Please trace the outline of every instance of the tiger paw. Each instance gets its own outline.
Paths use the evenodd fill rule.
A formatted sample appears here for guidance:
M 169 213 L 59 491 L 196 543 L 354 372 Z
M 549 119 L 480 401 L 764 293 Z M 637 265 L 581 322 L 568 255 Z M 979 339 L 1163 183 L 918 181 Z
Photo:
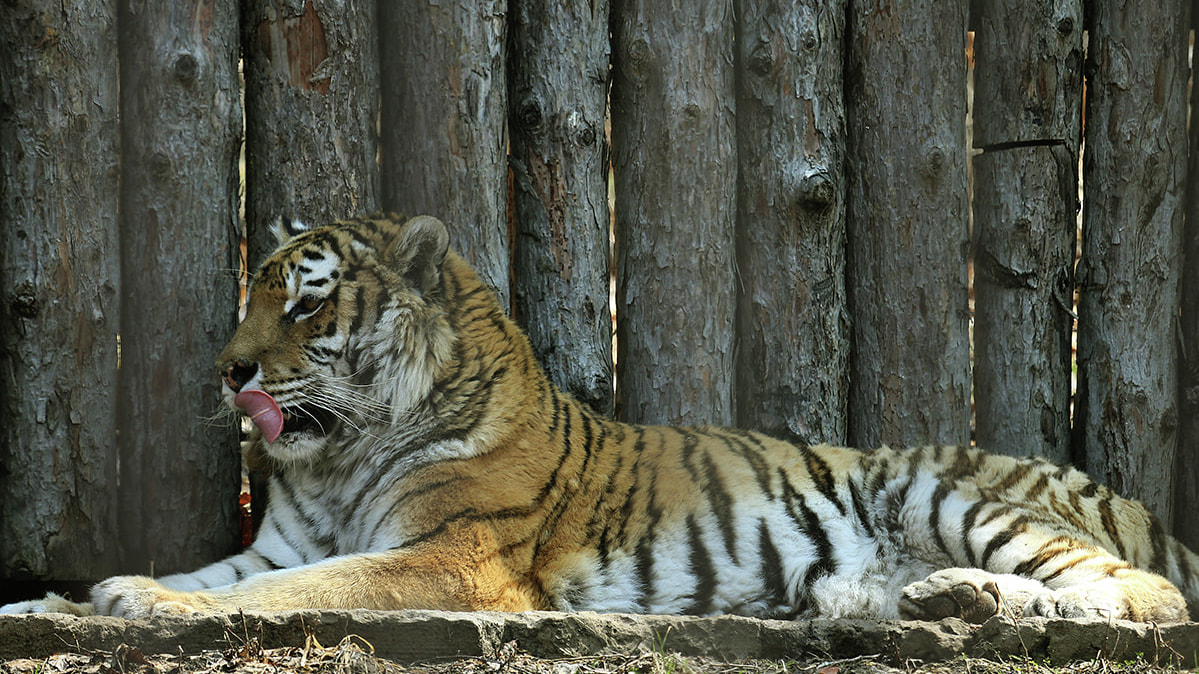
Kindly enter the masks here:
M 1071 588 L 1066 590 L 1052 591 L 1039 594 L 1026 604 L 1023 611 L 1024 616 L 1057 617 L 1072 619 L 1092 617 L 1100 617 L 1118 619 L 1127 617 L 1128 613 L 1126 606 L 1122 606 L 1118 599 L 1096 588 Z
M 193 595 L 168 589 L 151 578 L 136 576 L 117 576 L 101 582 L 92 588 L 92 600 L 96 613 L 132 619 L 144 618 L 156 615 L 175 615 L 193 613 L 200 610 L 195 604 Z
M 86 616 L 95 614 L 92 603 L 81 603 L 73 602 L 59 595 L 53 593 L 49 593 L 42 599 L 19 602 L 0 606 L 0 614 L 62 613 L 80 616 Z
M 918 581 L 903 588 L 899 603 L 900 616 L 907 619 L 935 621 L 950 617 L 956 617 L 979 625 L 1000 611 L 1000 592 L 990 573 L 977 569 L 950 568 L 935 572 L 922 581 Z

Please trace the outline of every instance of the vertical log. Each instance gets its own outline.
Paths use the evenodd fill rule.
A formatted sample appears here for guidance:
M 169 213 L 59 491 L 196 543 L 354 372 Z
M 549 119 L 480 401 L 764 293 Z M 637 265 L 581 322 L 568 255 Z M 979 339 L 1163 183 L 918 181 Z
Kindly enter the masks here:
M 737 140 L 740 175 L 737 232 L 739 290 L 736 379 L 737 424 L 806 443 L 845 442 L 849 343 L 845 278 L 845 221 L 843 41 L 846 2 L 743 0 L 739 10 Z
M 1076 438 L 1090 474 L 1125 495 L 1143 500 L 1163 522 L 1172 522 L 1173 471 L 1179 421 L 1177 399 L 1177 351 L 1184 184 L 1186 173 L 1186 105 L 1188 20 L 1186 3 L 1165 3 L 1153 6 L 1109 0 L 1092 1 L 1089 45 L 1082 260 L 1079 266 L 1078 394 L 1075 421 Z
M 237 63 L 239 57 L 237 3 L 230 0 L 147 3 L 126 1 L 121 19 L 122 188 L 121 192 L 122 314 L 122 364 L 120 373 L 121 529 L 127 571 L 161 574 L 192 569 L 228 554 L 238 543 L 237 508 L 239 465 L 235 435 L 228 423 L 206 421 L 222 409 L 220 390 L 211 363 L 233 332 L 236 304 L 235 276 L 237 244 L 238 154 L 241 125 Z
M 965 126 L 966 68 L 965 60 L 966 4 L 925 0 L 886 0 L 868 3 L 851 1 L 848 25 L 849 191 L 848 195 L 849 297 L 854 322 L 848 440 L 855 445 L 941 443 L 960 443 L 969 441 L 969 348 L 967 302 L 967 215 Z
M 527 330 L 540 362 L 559 386 L 602 413 L 611 414 L 613 401 L 611 318 L 609 310 L 609 214 L 607 198 L 607 154 L 604 125 L 608 79 L 608 2 L 573 3 L 515 0 L 511 4 L 509 111 L 515 214 L 514 312 Z
M 621 0 L 613 5 L 613 50 L 612 129 L 616 199 L 618 285 L 618 414 L 623 420 L 640 423 L 731 423 L 733 414 L 732 383 L 734 307 L 734 244 L 736 165 L 734 120 L 733 9 L 731 0 L 701 0 L 672 6 L 652 0 Z
M 256 0 L 243 4 L 242 39 L 246 88 L 246 211 L 250 269 L 255 268 L 277 245 L 269 227 L 281 214 L 311 223 L 323 223 L 379 209 L 379 174 L 377 165 L 378 69 L 374 0 L 335 1 L 331 0 Z
M 1016 456 L 1038 455 L 1060 462 L 1070 461 L 1070 408 L 1073 272 L 1078 195 L 1077 164 L 1081 136 L 1082 52 L 1082 0 L 997 0 L 978 4 L 981 12 L 975 37 L 974 144 L 984 153 L 975 158 L 974 232 L 975 324 L 974 390 L 977 444 L 986 448 Z
M 1182 349 L 1179 368 L 1180 394 L 1179 400 L 1181 421 L 1178 453 L 1175 464 L 1176 473 L 1174 535 L 1193 550 L 1199 549 L 1199 126 L 1194 115 L 1199 106 L 1199 88 L 1196 84 L 1196 62 L 1192 51 L 1192 71 L 1190 141 L 1184 226 L 1181 318 Z M 1191 5 L 1192 31 L 1199 20 L 1199 0 Z
M 112 497 L 116 489 L 116 412 L 117 338 L 120 322 L 118 247 L 118 159 L 117 4 L 111 0 L 21 0 L 0 5 L 0 107 L 4 113 L 0 131 L 0 258 L 0 502 L 0 580 L 93 580 L 120 570 L 115 535 L 119 515 Z
M 446 222 L 452 234 L 452 245 L 474 265 L 485 281 L 496 288 L 505 307 L 509 305 L 509 245 L 507 210 L 507 99 L 505 78 L 506 0 L 449 0 L 435 3 L 379 2 L 381 94 L 381 175 L 383 207 L 412 214 L 431 214 Z

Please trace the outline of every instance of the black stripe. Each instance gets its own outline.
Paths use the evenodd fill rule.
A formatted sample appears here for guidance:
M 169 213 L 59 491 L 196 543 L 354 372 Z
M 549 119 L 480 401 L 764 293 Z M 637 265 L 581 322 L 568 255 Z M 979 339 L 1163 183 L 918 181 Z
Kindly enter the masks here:
M 320 531 L 315 517 L 303 508 L 294 490 L 293 486 L 288 480 L 280 478 L 273 481 L 279 487 L 277 496 L 281 498 L 299 518 L 309 540 L 314 543 L 319 553 L 323 556 L 327 555 L 333 550 L 334 542 L 332 534 Z M 276 506 L 276 494 L 271 494 L 270 505 Z M 304 553 L 297 548 L 297 552 Z M 311 561 L 305 557 L 305 561 Z
M 782 495 L 789 517 L 812 542 L 817 552 L 817 559 L 806 571 L 803 583 L 805 588 L 810 588 L 812 583 L 818 578 L 835 573 L 837 566 L 830 541 L 817 516 L 808 507 L 801 493 L 795 490 L 788 480 L 783 468 L 778 468 L 782 486 Z
M 736 551 L 736 536 L 732 505 L 733 501 L 725 488 L 715 465 L 707 451 L 702 453 L 702 464 L 704 476 L 704 490 L 720 531 L 726 551 L 733 563 L 739 565 L 738 557 Z
M 1128 560 L 1127 552 L 1120 537 L 1116 520 L 1111 508 L 1112 495 L 1109 491 L 1106 496 L 1098 501 L 1097 506 L 1100 515 L 1101 523 L 1105 532 L 1116 546 L 1118 555 L 1121 559 Z
M 354 304 L 355 308 L 355 314 L 351 321 L 349 329 L 349 334 L 357 334 L 364 324 L 366 307 L 365 286 L 359 285 L 355 290 Z
M 992 538 L 984 549 L 981 559 L 981 568 L 989 570 L 988 566 L 990 558 L 995 551 L 1006 545 L 1020 535 L 1028 530 L 1028 522 L 1027 518 L 1023 516 L 1019 516 L 1000 532 Z
M 836 487 L 834 478 L 827 462 L 812 450 L 810 446 L 804 445 L 799 448 L 807 465 L 808 470 L 818 491 L 829 501 L 834 504 L 843 516 L 847 513 L 846 507 L 841 501 L 836 492 Z
M 870 517 L 866 509 L 866 505 L 861 495 L 860 490 L 856 482 L 848 479 L 847 483 L 853 508 L 855 515 L 869 537 L 874 538 L 876 534 Z
M 600 558 L 601 568 L 606 570 L 608 566 L 610 553 L 613 542 L 612 533 L 612 526 L 617 518 L 608 516 L 608 510 L 597 508 L 589 524 L 589 530 L 594 531 L 594 527 L 603 524 L 599 532 L 597 545 Z M 617 479 L 621 472 L 625 457 L 624 453 L 618 453 L 612 470 L 607 477 L 607 483 L 603 493 L 600 498 L 600 504 L 610 503 L 615 495 Z M 624 507 L 629 507 L 629 499 L 626 493 Z
M 944 482 L 938 482 L 937 486 L 934 491 L 930 504 L 929 525 L 930 529 L 933 533 L 934 541 L 941 550 L 943 552 L 952 559 L 953 555 L 949 550 L 940 531 L 941 517 L 941 506 L 950 493 L 950 489 Z
M 775 606 L 790 605 L 784 578 L 781 558 L 777 549 L 774 545 L 765 519 L 760 519 L 759 524 L 759 537 L 758 546 L 761 563 L 761 573 L 764 585 L 769 593 Z
M 683 466 L 687 471 L 692 481 L 698 484 L 701 482 L 699 471 L 693 462 L 694 452 L 698 445 L 698 439 L 695 434 L 687 430 L 679 428 L 671 428 L 670 430 L 682 437 L 681 453 Z
M 769 466 L 759 453 L 752 450 L 747 443 L 752 442 L 756 443 L 760 451 L 763 447 L 754 437 L 736 435 L 724 432 L 714 435 L 725 443 L 730 449 L 738 454 L 750 467 L 760 490 L 766 495 L 768 500 L 774 500 L 775 496 L 772 490 Z
M 706 614 L 711 611 L 713 598 L 716 586 L 716 574 L 710 556 L 702 539 L 702 533 L 693 516 L 689 514 L 686 520 L 690 550 L 689 562 L 691 573 L 695 577 L 696 587 L 693 596 L 693 603 L 685 612 L 691 614 Z
M 980 511 L 984 504 L 981 500 L 971 506 L 963 515 L 961 535 L 962 539 L 962 544 L 964 549 L 970 566 L 976 568 L 979 566 L 973 549 L 970 542 L 969 537 L 974 528 L 976 519 Z
M 1149 570 L 1160 575 L 1166 575 L 1167 565 L 1166 540 L 1167 536 L 1160 522 L 1156 516 L 1149 512 L 1150 526 L 1149 534 L 1152 553 L 1151 558 L 1149 561 Z

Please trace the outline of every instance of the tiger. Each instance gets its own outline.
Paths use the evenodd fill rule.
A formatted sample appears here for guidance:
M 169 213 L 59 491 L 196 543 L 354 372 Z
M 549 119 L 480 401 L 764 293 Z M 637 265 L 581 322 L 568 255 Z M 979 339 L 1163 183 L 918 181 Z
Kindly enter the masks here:
M 548 610 L 745 616 L 782 619 L 849 618 L 986 621 L 994 616 L 1100 617 L 1151 622 L 1184 621 L 1199 605 L 1199 557 L 1171 536 L 1143 505 L 1120 497 L 1074 468 L 992 454 L 970 446 L 857 449 L 828 445 L 794 444 L 759 433 L 711 426 L 675 427 L 620 424 L 581 404 L 549 380 L 524 333 L 502 308 L 496 294 L 450 246 L 447 227 L 435 217 L 374 214 L 311 228 L 297 221 L 280 225 L 280 246 L 253 275 L 245 318 L 215 364 L 228 406 L 251 417 L 250 450 L 271 467 L 268 504 L 255 539 L 244 551 L 195 571 L 163 577 L 117 576 L 94 585 L 88 604 L 53 596 L 3 607 L 6 613 L 51 610 L 138 618 L 162 614 L 310 609 Z

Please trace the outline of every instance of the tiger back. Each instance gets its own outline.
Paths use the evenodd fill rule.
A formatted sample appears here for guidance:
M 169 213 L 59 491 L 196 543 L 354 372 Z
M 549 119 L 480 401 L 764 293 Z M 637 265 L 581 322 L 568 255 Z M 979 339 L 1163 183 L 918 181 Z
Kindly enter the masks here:
M 860 450 L 828 446 L 798 446 L 745 430 L 624 425 L 602 417 L 553 386 L 536 361 L 528 340 L 469 266 L 448 248 L 448 233 L 438 220 L 376 215 L 301 232 L 284 242 L 254 276 L 246 319 L 216 363 L 229 403 L 255 419 L 251 445 L 272 467 L 268 508 L 254 544 L 241 553 L 196 571 L 155 580 L 136 576 L 112 577 L 93 588 L 92 603 L 65 608 L 131 617 L 178 612 L 330 608 L 500 610 L 550 609 L 787 617 L 963 618 L 979 623 L 998 613 L 1074 617 L 1097 615 L 1147 621 L 1184 620 L 1199 604 L 1199 558 L 1165 533 L 1145 507 L 1117 496 L 1076 470 L 959 447 Z M 40 605 L 25 603 L 4 610 L 29 610 Z

